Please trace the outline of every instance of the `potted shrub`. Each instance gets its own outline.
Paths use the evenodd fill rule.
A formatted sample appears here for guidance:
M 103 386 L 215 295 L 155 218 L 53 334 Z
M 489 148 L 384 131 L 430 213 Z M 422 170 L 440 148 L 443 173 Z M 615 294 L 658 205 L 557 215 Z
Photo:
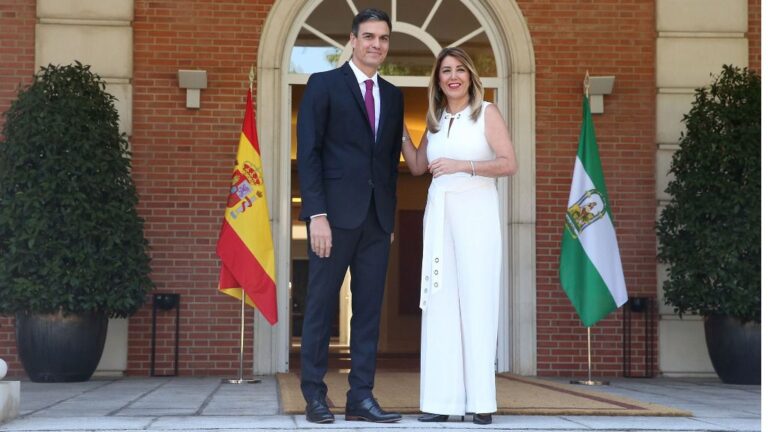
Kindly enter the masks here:
M 691 111 L 683 117 L 686 128 L 672 162 L 671 173 L 675 176 L 666 189 L 671 196 L 671 202 L 662 212 L 656 228 L 659 240 L 659 260 L 668 265 L 667 278 L 663 286 L 666 304 L 673 305 L 677 314 L 692 313 L 704 316 L 707 346 L 715 370 L 725 383 L 760 383 L 760 184 L 761 102 L 760 77 L 753 71 L 725 65 L 709 87 L 697 89 Z
M 114 106 L 115 97 L 105 92 L 105 83 L 86 66 L 78 62 L 71 65 L 42 67 L 31 85 L 21 90 L 7 112 L 0 139 L 0 313 L 16 315 L 16 341 L 21 361 L 31 380 L 47 382 L 88 380 L 96 368 L 102 353 L 109 317 L 127 317 L 140 308 L 153 284 L 149 277 L 150 269 L 142 221 L 135 209 L 138 199 L 131 177 L 127 137 L 118 130 L 118 113 Z

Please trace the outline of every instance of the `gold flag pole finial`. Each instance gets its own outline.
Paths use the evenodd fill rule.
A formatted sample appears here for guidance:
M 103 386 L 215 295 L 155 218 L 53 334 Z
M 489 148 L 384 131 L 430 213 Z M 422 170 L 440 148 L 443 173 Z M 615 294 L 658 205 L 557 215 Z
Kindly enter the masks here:
M 250 69 L 249 76 L 249 87 L 252 93 L 253 89 L 253 81 L 254 83 L 255 75 L 254 66 L 252 65 Z
M 584 91 L 584 95 L 587 97 L 589 97 L 589 86 L 590 88 L 589 79 L 589 74 L 588 69 L 585 74 L 584 82 L 583 83 Z

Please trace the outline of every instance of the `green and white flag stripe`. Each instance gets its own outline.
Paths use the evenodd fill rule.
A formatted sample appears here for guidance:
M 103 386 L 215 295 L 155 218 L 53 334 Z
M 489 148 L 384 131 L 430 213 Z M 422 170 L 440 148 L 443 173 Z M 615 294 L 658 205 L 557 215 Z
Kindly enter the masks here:
M 583 121 L 568 204 L 560 258 L 560 279 L 562 287 L 576 310 L 585 327 L 590 327 L 627 301 L 627 294 L 618 245 L 600 160 L 591 115 L 588 99 L 585 95 L 583 102 Z

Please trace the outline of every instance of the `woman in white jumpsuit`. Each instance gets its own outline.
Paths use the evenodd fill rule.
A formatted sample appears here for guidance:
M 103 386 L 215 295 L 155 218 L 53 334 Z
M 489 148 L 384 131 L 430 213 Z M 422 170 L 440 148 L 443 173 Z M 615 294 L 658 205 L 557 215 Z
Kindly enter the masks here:
M 518 168 L 509 133 L 497 107 L 482 100 L 483 89 L 474 65 L 466 52 L 457 48 L 445 48 L 437 57 L 429 87 L 428 127 L 417 149 L 404 130 L 403 155 L 413 175 L 420 175 L 428 171 L 433 175 L 424 218 L 424 244 L 421 281 L 421 297 L 422 321 L 420 409 L 425 413 L 418 420 L 430 422 L 447 421 L 450 415 L 474 414 L 473 421 L 479 424 L 489 424 L 496 409 L 495 364 L 498 324 L 498 305 L 501 269 L 501 243 L 498 196 L 495 178 L 513 175 Z

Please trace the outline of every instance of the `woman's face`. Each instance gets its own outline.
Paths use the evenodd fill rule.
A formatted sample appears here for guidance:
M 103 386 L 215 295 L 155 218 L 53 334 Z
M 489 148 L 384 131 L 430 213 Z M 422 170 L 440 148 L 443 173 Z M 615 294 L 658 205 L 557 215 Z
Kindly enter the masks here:
M 448 55 L 441 62 L 439 70 L 439 84 L 441 91 L 445 94 L 447 99 L 460 99 L 468 97 L 469 87 L 471 84 L 469 69 L 455 57 Z

